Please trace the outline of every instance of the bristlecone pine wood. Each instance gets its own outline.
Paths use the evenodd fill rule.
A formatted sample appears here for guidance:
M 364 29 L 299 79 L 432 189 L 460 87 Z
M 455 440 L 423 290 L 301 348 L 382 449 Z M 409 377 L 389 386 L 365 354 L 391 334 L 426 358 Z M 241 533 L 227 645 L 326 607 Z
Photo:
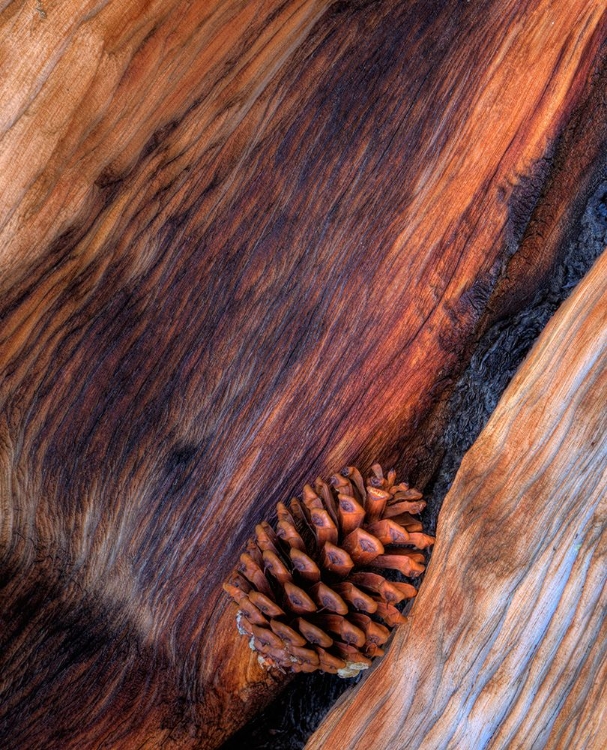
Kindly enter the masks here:
M 388 581 L 379 573 L 387 568 L 411 579 L 418 578 L 425 569 L 425 551 L 435 540 L 424 533 L 418 516 L 426 505 L 420 492 L 404 483 L 396 483 L 396 473 L 392 470 L 385 476 L 380 464 L 375 464 L 367 484 L 356 467 L 348 467 L 332 477 L 329 484 L 319 478 L 313 486 L 304 486 L 302 500 L 292 499 L 288 508 L 281 502 L 276 506 L 277 524 L 275 529 L 265 522 L 256 526 L 255 535 L 241 555 L 238 567 L 224 587 L 238 605 L 238 631 L 250 638 L 250 647 L 259 652 L 262 665 L 297 672 L 323 671 L 350 677 L 369 667 L 373 658 L 381 655 L 392 628 L 406 621 L 395 605 L 416 595 L 416 590 L 410 582 Z
M 389 652 L 375 672 L 328 717 L 308 744 L 307 750 L 449 748 L 465 750 L 536 748 L 603 750 L 607 745 L 607 364 L 607 251 L 549 324 L 504 395 L 485 430 L 467 454 L 441 510 L 432 560 L 407 624 L 397 630 Z
M 367 466 L 377 458 L 422 489 L 441 457 L 433 448 L 449 417 L 446 396 L 488 322 L 541 290 L 597 174 L 606 134 L 604 44 L 607 33 L 603 0 L 342 1 L 322 0 L 1 0 L 0 10 L 0 744 L 5 750 L 215 747 L 282 686 L 278 678 L 260 667 L 245 638 L 234 638 L 233 611 L 221 587 L 252 529 L 291 488 L 349 462 Z

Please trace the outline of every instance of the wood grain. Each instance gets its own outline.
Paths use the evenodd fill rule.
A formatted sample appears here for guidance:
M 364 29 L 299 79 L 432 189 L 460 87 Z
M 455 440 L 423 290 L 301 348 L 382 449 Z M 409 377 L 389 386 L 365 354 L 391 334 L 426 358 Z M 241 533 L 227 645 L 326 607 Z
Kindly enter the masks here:
M 607 251 L 548 325 L 504 395 L 484 432 L 466 455 L 440 514 L 435 553 L 407 625 L 397 631 L 387 658 L 340 706 L 332 711 L 306 747 L 310 748 L 511 748 L 605 748 L 607 734 L 607 408 Z
M 401 450 L 444 396 L 469 354 L 495 286 L 517 247 L 549 171 L 555 146 L 574 113 L 603 96 L 593 83 L 607 35 L 605 11 L 600 1 L 568 0 L 556 11 L 549 0 L 385 3 L 296 0 L 185 2 L 15 2 L 0 2 L 2 117 L 0 124 L 0 504 L 0 736 L 6 748 L 214 747 L 277 688 L 236 636 L 220 585 L 255 522 L 306 480 L 355 460 L 362 465 L 376 459 L 410 468 Z

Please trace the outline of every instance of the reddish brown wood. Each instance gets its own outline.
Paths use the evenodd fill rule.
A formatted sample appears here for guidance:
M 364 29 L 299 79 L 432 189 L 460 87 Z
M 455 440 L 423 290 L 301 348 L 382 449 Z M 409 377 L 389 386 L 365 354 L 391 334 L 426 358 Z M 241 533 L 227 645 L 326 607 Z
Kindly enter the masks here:
M 185 2 L 16 0 L 0 3 L 3 101 L 0 125 L 0 554 L 0 737 L 14 748 L 215 746 L 277 689 L 236 634 L 219 585 L 257 523 L 295 488 L 355 460 L 364 466 L 379 458 L 412 469 L 400 448 L 414 436 L 434 436 L 429 422 L 421 429 L 472 350 L 490 295 L 513 250 L 511 224 L 524 227 L 543 181 L 517 188 L 547 155 L 577 108 L 598 96 L 589 84 L 607 34 L 600 0 L 567 0 L 556 9 L 549 0 L 383 3 L 310 0 Z

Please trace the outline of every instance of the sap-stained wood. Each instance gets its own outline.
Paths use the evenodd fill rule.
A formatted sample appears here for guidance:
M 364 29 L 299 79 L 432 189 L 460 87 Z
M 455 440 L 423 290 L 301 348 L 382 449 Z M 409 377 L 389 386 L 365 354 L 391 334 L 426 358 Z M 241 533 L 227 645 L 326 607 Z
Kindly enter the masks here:
M 582 748 L 602 750 L 607 743 L 607 405 L 607 251 L 551 321 L 505 393 L 485 430 L 466 456 L 440 513 L 434 557 L 407 624 L 397 632 L 387 657 L 360 687 L 329 715 L 306 747 L 310 748 L 475 748 Z
M 581 101 L 582 121 L 603 99 L 592 79 L 607 32 L 600 0 L 480 2 L 181 1 L 21 2 L 0 2 L 0 368 L 0 613 L 0 736 L 6 748 L 214 747 L 276 689 L 275 678 L 262 672 L 234 628 L 220 585 L 257 520 L 304 482 L 348 463 L 392 462 L 442 398 L 472 348 L 491 293 L 528 220 L 550 167 L 552 148 Z M 541 224 L 561 235 L 558 220 L 569 197 L 562 193 Z M 583 126 L 571 137 L 584 149 Z M 540 282 L 519 281 L 528 295 Z

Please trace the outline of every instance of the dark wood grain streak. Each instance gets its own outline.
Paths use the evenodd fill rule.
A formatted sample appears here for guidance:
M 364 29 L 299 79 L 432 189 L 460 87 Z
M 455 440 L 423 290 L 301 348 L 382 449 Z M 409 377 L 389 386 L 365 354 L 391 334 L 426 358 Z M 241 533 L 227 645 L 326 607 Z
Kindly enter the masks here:
M 502 317 L 530 301 L 535 289 L 544 287 L 566 245 L 562 239 L 578 232 L 576 222 L 582 205 L 601 179 L 607 159 L 607 100 L 604 95 L 607 85 L 607 57 L 599 54 L 596 66 L 588 81 L 588 90 L 581 98 L 579 106 L 556 146 L 549 172 L 542 187 L 539 199 L 528 222 L 517 229 L 522 232 L 518 248 L 506 267 L 503 279 L 496 289 L 489 307 L 489 317 Z
M 352 461 L 383 459 L 423 421 L 463 362 L 505 261 L 513 253 L 507 221 L 516 186 L 551 149 L 583 95 L 607 32 L 601 2 L 569 0 L 557 14 L 546 0 L 499 3 L 390 2 L 146 3 L 120 2 L 44 3 L 46 18 L 19 1 L 2 6 L 2 44 L 9 53 L 15 44 L 31 54 L 7 55 L 0 159 L 3 165 L 0 327 L 1 405 L 3 631 L 1 735 L 7 747 L 215 746 L 276 688 L 238 638 L 218 587 L 256 521 L 303 482 Z M 518 218 L 524 226 L 534 202 Z

